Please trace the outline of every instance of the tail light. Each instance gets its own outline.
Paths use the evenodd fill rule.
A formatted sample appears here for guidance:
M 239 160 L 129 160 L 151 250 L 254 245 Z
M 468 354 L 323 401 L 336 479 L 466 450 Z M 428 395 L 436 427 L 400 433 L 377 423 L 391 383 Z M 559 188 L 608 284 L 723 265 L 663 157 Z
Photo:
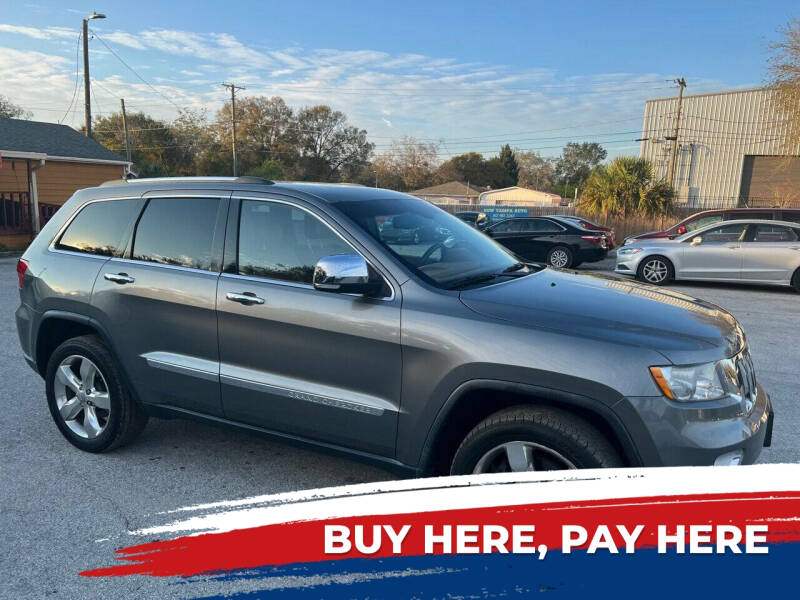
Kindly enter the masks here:
M 600 235 L 587 235 L 585 236 L 581 236 L 582 239 L 593 243 L 600 243 L 604 238 L 604 236 Z
M 18 277 L 18 283 L 19 289 L 22 289 L 24 280 L 25 273 L 27 272 L 29 265 L 27 261 L 23 259 L 19 259 L 17 265 L 16 269 Z

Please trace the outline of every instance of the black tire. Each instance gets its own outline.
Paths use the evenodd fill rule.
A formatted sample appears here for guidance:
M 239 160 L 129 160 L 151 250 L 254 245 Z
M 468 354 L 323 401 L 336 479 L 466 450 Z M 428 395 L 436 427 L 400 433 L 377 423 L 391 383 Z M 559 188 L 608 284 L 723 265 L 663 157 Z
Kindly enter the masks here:
M 568 247 L 559 245 L 560 246 L 555 246 L 548 251 L 546 259 L 547 264 L 553 267 L 567 269 L 573 266 L 574 257 L 572 252 Z M 566 257 L 566 262 L 563 264 L 554 264 L 553 259 L 561 256 L 562 251 Z
M 667 284 L 673 280 L 675 274 L 673 265 L 669 259 L 660 255 L 654 255 L 647 257 L 641 261 L 638 267 L 636 277 L 639 281 L 653 285 L 663 286 Z M 660 280 L 649 278 L 645 274 L 645 270 L 649 265 L 657 269 L 659 263 L 666 268 L 665 276 Z
M 511 442 L 526 442 L 535 444 L 542 449 L 543 458 L 536 470 L 548 470 L 558 468 L 607 468 L 624 466 L 623 462 L 611 443 L 605 436 L 583 419 L 567 411 L 551 407 L 517 406 L 490 415 L 469 432 L 455 453 L 449 472 L 453 475 L 473 473 L 480 460 L 502 445 Z M 569 462 L 571 466 L 558 466 L 559 457 Z M 552 456 L 547 452 L 554 452 L 558 457 Z
M 795 272 L 792 278 L 791 283 L 796 292 L 800 293 L 800 268 L 798 268 Z
M 98 336 L 87 335 L 70 339 L 58 346 L 49 359 L 45 375 L 47 402 L 52 416 L 60 431 L 70 443 L 82 450 L 95 453 L 105 452 L 129 443 L 141 433 L 148 420 L 148 416 L 126 388 L 116 361 L 108 349 Z M 88 358 L 98 369 L 107 388 L 109 407 L 103 430 L 94 438 L 81 437 L 66 424 L 59 411 L 55 392 L 57 371 L 64 360 L 72 356 Z

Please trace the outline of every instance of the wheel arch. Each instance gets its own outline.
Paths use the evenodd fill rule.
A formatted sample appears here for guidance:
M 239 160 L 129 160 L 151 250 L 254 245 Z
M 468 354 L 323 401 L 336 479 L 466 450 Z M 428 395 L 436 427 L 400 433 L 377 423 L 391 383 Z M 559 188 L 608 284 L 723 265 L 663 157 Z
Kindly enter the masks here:
M 589 397 L 560 390 L 528 384 L 487 379 L 478 379 L 463 383 L 451 394 L 438 413 L 423 446 L 419 469 L 421 475 L 435 476 L 446 473 L 449 468 L 449 463 L 462 439 L 472 428 L 489 415 L 509 407 L 528 404 L 557 407 L 582 417 L 606 436 L 618 452 L 627 466 L 636 467 L 644 464 L 631 436 L 622 421 L 608 405 Z
M 123 363 L 119 360 L 119 356 L 111 339 L 104 327 L 96 320 L 82 314 L 59 310 L 49 310 L 44 313 L 33 336 L 33 355 L 37 372 L 44 378 L 50 357 L 55 349 L 65 341 L 74 337 L 85 335 L 95 335 L 99 336 L 115 360 L 123 378 L 124 382 L 134 399 L 139 403 L 139 397 L 130 379 Z

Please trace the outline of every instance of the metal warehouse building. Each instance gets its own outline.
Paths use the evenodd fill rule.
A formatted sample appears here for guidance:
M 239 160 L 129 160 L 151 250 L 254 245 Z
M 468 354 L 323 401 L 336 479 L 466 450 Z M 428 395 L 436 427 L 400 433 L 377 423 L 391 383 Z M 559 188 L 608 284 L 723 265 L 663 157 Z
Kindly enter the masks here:
M 753 205 L 800 205 L 800 147 L 789 147 L 786 142 L 787 118 L 777 107 L 774 94 L 768 87 L 698 95 L 684 95 L 680 111 L 674 179 L 679 204 L 696 207 L 719 207 Z M 646 102 L 640 156 L 651 161 L 657 176 L 667 179 L 678 103 L 677 97 L 652 99 Z

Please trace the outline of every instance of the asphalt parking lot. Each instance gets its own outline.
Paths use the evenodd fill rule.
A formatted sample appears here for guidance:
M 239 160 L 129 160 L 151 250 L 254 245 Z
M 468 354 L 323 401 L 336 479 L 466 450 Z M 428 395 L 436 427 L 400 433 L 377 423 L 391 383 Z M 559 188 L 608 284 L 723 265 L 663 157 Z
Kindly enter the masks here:
M 108 580 L 88 580 L 77 576 L 81 570 L 108 564 L 114 547 L 113 537 L 147 524 L 148 515 L 182 506 L 271 493 L 389 479 L 390 473 L 358 463 L 280 444 L 242 433 L 181 420 L 152 420 L 137 443 L 107 455 L 91 455 L 75 449 L 63 439 L 52 422 L 45 403 L 43 381 L 22 361 L 13 316 L 18 300 L 14 259 L 0 259 L 0 371 L 5 432 L 0 438 L 0 598 L 174 597 L 186 591 L 179 586 L 143 577 Z M 730 310 L 747 331 L 760 380 L 771 395 L 777 412 L 773 446 L 763 452 L 761 462 L 799 462 L 800 399 L 800 296 L 790 290 L 719 285 L 676 284 L 676 290 L 702 297 Z M 611 260 L 584 267 L 609 270 Z M 111 542 L 95 541 L 111 537 Z

